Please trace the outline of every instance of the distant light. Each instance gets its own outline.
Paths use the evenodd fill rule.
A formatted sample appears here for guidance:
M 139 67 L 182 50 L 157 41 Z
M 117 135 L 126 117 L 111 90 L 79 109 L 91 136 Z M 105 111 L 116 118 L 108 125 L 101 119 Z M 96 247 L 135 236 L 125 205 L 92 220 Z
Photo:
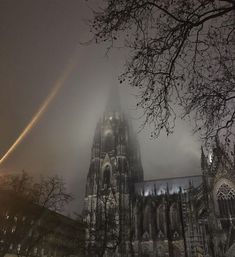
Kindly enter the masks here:
M 144 196 L 148 196 L 149 194 L 148 190 L 147 192 L 146 190 L 144 193 Z
M 144 192 L 144 196 L 146 196 L 150 195 L 150 192 L 147 188 Z
M 114 118 L 111 116 L 110 115 L 109 120 L 112 120 Z
M 212 163 L 213 158 L 213 154 L 210 152 L 208 155 L 209 164 L 210 163 Z

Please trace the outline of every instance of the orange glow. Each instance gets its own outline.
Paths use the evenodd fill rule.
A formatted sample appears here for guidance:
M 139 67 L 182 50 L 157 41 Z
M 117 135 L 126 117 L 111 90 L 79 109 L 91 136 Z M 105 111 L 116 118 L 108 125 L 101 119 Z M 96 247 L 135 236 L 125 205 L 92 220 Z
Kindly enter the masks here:
M 66 68 L 59 79 L 57 80 L 50 93 L 46 99 L 35 114 L 29 123 L 22 132 L 17 139 L 4 155 L 0 160 L 0 165 L 4 164 L 3 163 L 16 148 L 27 135 L 29 133 L 39 120 L 43 114 L 47 109 L 49 105 L 52 101 L 58 92 L 60 88 L 64 85 L 64 83 L 68 77 L 75 65 L 75 58 L 74 58 L 72 59 L 71 59 Z

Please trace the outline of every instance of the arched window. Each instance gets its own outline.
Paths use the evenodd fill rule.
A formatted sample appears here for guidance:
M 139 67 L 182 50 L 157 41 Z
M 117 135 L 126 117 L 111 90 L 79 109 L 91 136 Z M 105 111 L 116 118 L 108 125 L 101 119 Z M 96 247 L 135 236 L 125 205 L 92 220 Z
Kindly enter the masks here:
M 216 194 L 217 198 L 220 215 L 224 217 L 235 216 L 235 189 L 226 183 L 223 183 L 219 188 Z
M 179 211 L 177 207 L 177 204 L 175 203 L 173 203 L 170 208 L 170 218 L 171 228 L 173 231 L 177 231 L 179 227 L 180 223 Z
M 106 187 L 110 185 L 110 178 L 111 174 L 110 176 L 111 171 L 110 170 L 110 166 L 108 165 L 106 165 L 104 169 L 103 176 L 103 186 L 107 186 Z
M 114 147 L 114 143 L 113 136 L 111 132 L 110 132 L 106 134 L 104 139 L 103 152 L 107 152 L 105 153 L 112 151 Z
M 162 204 L 158 207 L 157 212 L 157 224 L 158 236 L 161 237 L 165 235 L 166 235 L 166 221 L 165 206 Z
M 149 205 L 147 205 L 144 210 L 143 223 L 143 232 L 149 232 L 147 233 L 151 232 L 149 231 L 151 220 L 151 209 Z

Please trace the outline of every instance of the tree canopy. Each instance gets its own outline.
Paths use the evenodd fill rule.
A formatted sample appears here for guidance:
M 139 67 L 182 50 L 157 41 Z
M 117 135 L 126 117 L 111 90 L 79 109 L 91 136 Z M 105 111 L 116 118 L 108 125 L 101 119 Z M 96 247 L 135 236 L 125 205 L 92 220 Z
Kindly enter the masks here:
M 43 208 L 49 209 L 53 211 L 60 212 L 64 211 L 64 208 L 71 202 L 73 198 L 71 193 L 67 192 L 66 185 L 62 177 L 55 176 L 46 176 L 48 177 L 41 176 L 39 180 L 35 182 L 34 178 L 24 171 L 21 172 L 23 173 L 19 173 L 2 176 L 0 185 L 14 192 L 18 196 Z
M 94 17 L 90 24 L 96 43 L 108 42 L 108 50 L 121 42 L 129 49 L 129 56 L 123 73 L 120 77 L 120 83 L 127 83 L 138 89 L 138 105 L 144 112 L 145 121 L 143 125 L 149 124 L 152 128 L 152 137 L 157 137 L 162 130 L 169 134 L 174 131 L 176 115 L 178 109 L 182 118 L 189 115 L 194 122 L 194 131 L 199 132 L 207 142 L 217 135 L 224 135 L 226 140 L 234 134 L 235 108 L 235 0 L 167 0 L 163 1 L 157 0 L 103 0 L 105 6 L 94 12 Z
M 15 253 L 19 256 L 31 256 L 34 252 L 34 250 L 41 246 L 50 237 L 58 232 L 58 228 L 63 228 L 63 223 L 61 223 L 61 215 L 54 212 L 63 211 L 66 206 L 72 199 L 71 194 L 67 192 L 63 179 L 57 176 L 41 177 L 41 179 L 37 181 L 27 173 L 23 171 L 22 173 L 10 174 L 1 175 L 0 186 L 1 190 L 0 205 L 0 221 L 2 228 L 0 232 L 1 241 L 0 246 L 0 256 L 5 256 L 10 253 Z M 66 249 L 70 251 L 72 249 Z

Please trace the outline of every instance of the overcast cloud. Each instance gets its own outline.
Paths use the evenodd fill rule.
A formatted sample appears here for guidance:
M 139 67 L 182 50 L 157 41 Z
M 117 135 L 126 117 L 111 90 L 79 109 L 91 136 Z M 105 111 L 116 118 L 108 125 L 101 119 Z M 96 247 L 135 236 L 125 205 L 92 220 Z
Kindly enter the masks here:
M 92 15 L 86 1 L 80 0 L 61 0 L 19 1 L 1 0 L 0 5 L 0 144 L 0 155 L 3 156 L 29 122 L 48 95 L 56 81 L 60 77 L 68 62 L 72 57 L 76 62 L 73 70 L 39 122 L 3 164 L 0 168 L 0 172 L 18 172 L 24 169 L 31 174 L 59 174 L 63 176 L 68 184 L 69 189 L 76 197 L 69 212 L 81 212 L 84 193 L 84 188 L 89 165 L 91 147 L 95 126 L 104 109 L 110 85 L 118 84 L 117 77 L 121 72 L 126 53 L 121 50 L 115 50 L 108 59 L 105 55 L 105 46 L 94 45 L 84 46 L 78 43 L 89 39 L 89 29 L 84 21 Z M 200 174 L 200 141 L 192 135 L 190 125 L 183 121 L 178 121 L 175 133 L 167 138 L 164 134 L 157 140 L 150 140 L 150 134 L 148 128 L 138 134 L 141 150 L 145 179 Z M 134 91 L 122 85 L 119 89 L 123 108 L 128 111 L 133 119 L 134 130 L 138 130 L 141 121 L 136 119 Z

